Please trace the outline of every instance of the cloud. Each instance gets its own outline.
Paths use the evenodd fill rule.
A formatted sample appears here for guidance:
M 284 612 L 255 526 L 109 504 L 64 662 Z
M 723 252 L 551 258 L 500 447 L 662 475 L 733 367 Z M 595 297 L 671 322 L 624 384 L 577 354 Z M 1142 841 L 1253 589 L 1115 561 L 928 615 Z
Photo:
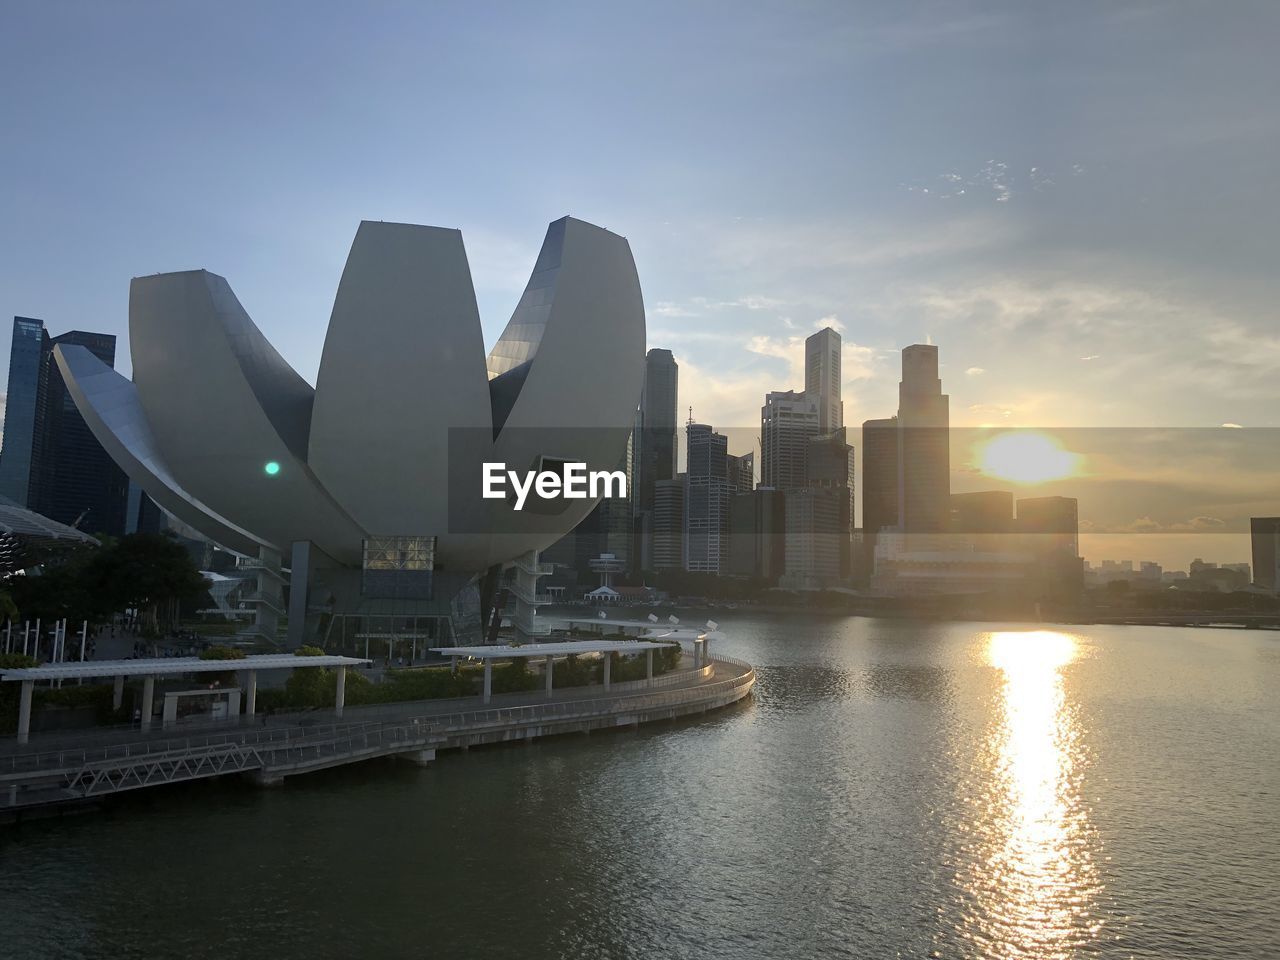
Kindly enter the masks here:
M 965 374 L 970 377 L 982 376 L 987 371 L 981 367 L 974 366 L 966 369 Z
M 1225 422 L 1220 425 L 1224 428 L 1235 429 L 1243 429 L 1242 425 L 1237 423 L 1229 422 Z
M 1217 517 L 1197 516 L 1185 521 L 1165 524 L 1146 516 L 1136 519 L 1129 524 L 1108 528 L 1091 525 L 1091 532 L 1134 533 L 1219 533 L 1226 532 L 1227 522 Z

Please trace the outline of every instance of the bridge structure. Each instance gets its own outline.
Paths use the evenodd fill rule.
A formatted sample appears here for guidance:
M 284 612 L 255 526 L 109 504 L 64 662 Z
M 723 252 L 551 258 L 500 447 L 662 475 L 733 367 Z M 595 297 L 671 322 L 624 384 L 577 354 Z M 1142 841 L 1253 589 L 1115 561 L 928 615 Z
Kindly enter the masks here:
M 694 667 L 685 655 L 680 669 L 655 677 L 613 685 L 608 691 L 598 686 L 493 696 L 487 705 L 482 697 L 347 707 L 347 717 L 318 719 L 316 713 L 274 715 L 262 723 L 241 721 L 221 728 L 196 730 L 177 736 L 131 729 L 51 742 L 44 749 L 10 748 L 0 754 L 0 818 L 18 819 L 25 814 L 76 806 L 129 791 L 238 774 L 264 786 L 281 784 L 286 778 L 376 758 L 393 758 L 425 765 L 441 750 L 616 728 L 701 713 L 734 703 L 748 696 L 757 680 L 753 667 L 739 660 L 702 655 Z

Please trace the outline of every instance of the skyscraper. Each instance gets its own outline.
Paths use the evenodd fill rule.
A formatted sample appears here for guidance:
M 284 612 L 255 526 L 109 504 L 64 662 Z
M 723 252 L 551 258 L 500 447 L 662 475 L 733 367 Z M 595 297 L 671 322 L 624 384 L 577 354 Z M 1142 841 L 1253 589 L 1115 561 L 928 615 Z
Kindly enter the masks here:
M 57 343 L 83 346 L 108 366 L 114 364 L 115 336 L 77 331 L 50 338 L 41 320 L 14 317 L 3 448 L 0 452 L 0 494 L 52 519 L 91 533 L 124 534 L 128 479 L 98 443 L 78 411 L 51 356 Z
M 631 567 L 636 570 L 656 569 L 653 552 L 654 509 L 656 484 L 676 477 L 677 449 L 677 419 L 678 366 L 670 350 L 654 348 L 648 351 L 646 358 L 645 377 L 632 440 L 633 451 L 631 501 L 634 516 L 631 558 Z
M 817 399 L 820 434 L 826 434 L 843 427 L 843 407 L 841 395 L 841 338 L 834 329 L 827 327 L 805 340 L 805 393 Z
M 651 526 L 652 532 L 652 569 L 658 571 L 684 568 L 684 530 L 685 476 L 681 474 L 672 479 L 659 481 L 655 484 Z
M 947 528 L 949 517 L 949 399 L 941 390 L 937 345 L 913 344 L 902 350 L 902 378 L 899 391 L 898 498 L 898 527 L 904 533 L 941 533 Z
M 1250 519 L 1252 554 L 1253 582 L 1275 594 L 1280 593 L 1280 517 L 1263 517 Z
M 767 394 L 761 413 L 761 485 L 784 491 L 803 488 L 806 484 L 806 462 L 809 439 L 820 433 L 819 400 L 810 394 L 793 391 L 775 391 Z
M 754 451 L 741 455 L 728 455 L 726 459 L 729 485 L 731 494 L 748 493 L 754 489 Z
M 685 503 L 684 546 L 685 570 L 720 574 L 725 557 L 729 499 L 729 480 L 727 468 L 727 437 L 714 432 L 711 426 L 690 422 L 687 426 L 687 465 Z
M 633 496 L 636 512 L 652 509 L 655 485 L 658 481 L 672 479 L 676 473 L 678 365 L 669 349 L 649 349 L 646 357 L 645 376 L 635 432 L 635 491 Z
M 827 434 L 811 438 L 808 443 L 806 488 L 801 491 L 789 491 L 786 496 L 786 568 L 787 582 L 797 587 L 826 587 L 847 580 L 851 573 L 854 508 L 854 448 L 846 442 L 846 431 L 841 428 Z
M 862 429 L 862 523 L 863 569 L 868 575 L 872 572 L 877 535 L 882 528 L 895 527 L 898 521 L 898 452 L 899 434 L 897 417 L 864 421 Z

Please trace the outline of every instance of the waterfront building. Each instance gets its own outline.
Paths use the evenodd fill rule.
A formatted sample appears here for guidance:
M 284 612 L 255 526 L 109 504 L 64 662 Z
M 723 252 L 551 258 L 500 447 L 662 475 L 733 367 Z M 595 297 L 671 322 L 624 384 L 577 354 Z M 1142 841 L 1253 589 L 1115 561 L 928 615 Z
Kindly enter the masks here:
M 863 568 L 867 576 L 871 574 L 874 564 L 875 545 L 880 530 L 896 528 L 898 513 L 898 449 L 899 435 L 897 417 L 864 421 L 862 428 L 862 526 Z
M 825 490 L 830 496 L 798 498 L 795 506 L 788 509 L 786 515 L 786 571 L 789 583 L 831 585 L 848 580 L 851 573 L 855 504 L 855 471 L 853 446 L 847 443 L 844 427 L 831 433 L 811 438 L 808 445 L 806 490 Z M 834 566 L 828 561 L 835 557 Z
M 902 350 L 902 378 L 899 385 L 898 442 L 898 528 L 905 533 L 939 533 L 945 531 L 949 520 L 949 398 L 942 393 L 937 346 L 930 344 L 912 344 Z
M 678 474 L 676 478 L 658 481 L 655 486 L 652 516 L 653 571 L 684 569 L 685 474 Z
M 677 463 L 677 415 L 678 365 L 670 350 L 655 348 L 649 350 L 646 356 L 644 382 L 633 435 L 633 472 L 634 484 L 631 490 L 633 513 L 633 539 L 632 568 L 638 570 L 653 570 L 652 535 L 655 483 L 675 478 Z
M 342 274 L 314 388 L 293 370 L 255 326 L 224 279 L 204 270 L 139 276 L 130 284 L 129 317 L 133 382 L 82 346 L 58 345 L 53 354 L 77 408 L 110 455 L 161 507 L 211 539 L 251 558 L 272 586 L 261 593 L 275 603 L 281 583 L 290 578 L 289 644 L 338 641 L 349 633 L 428 632 L 445 639 L 462 637 L 469 624 L 489 623 L 503 566 L 516 568 L 517 603 L 513 623 L 519 635 L 532 625 L 546 567 L 536 556 L 583 520 L 597 506 L 593 499 L 541 498 L 521 512 L 512 501 L 484 497 L 483 463 L 544 470 L 579 462 L 589 471 L 611 471 L 623 456 L 634 428 L 645 368 L 644 308 L 634 262 L 625 238 L 567 216 L 550 224 L 524 293 L 501 336 L 487 356 L 460 230 L 378 221 L 361 222 Z M 406 411 L 434 411 L 407 424 Z
M 684 522 L 684 569 L 689 571 L 719 574 L 724 565 L 730 490 L 728 468 L 727 437 L 715 432 L 710 425 L 690 422 L 687 426 L 687 462 Z
M 777 581 L 785 569 L 785 496 L 782 492 L 759 486 L 752 492 L 735 494 L 730 500 L 728 560 L 728 573 L 733 576 L 757 578 L 773 583 Z
M 818 433 L 827 434 L 843 427 L 843 407 L 841 389 L 841 337 L 834 329 L 827 327 L 807 338 L 805 342 L 805 393 L 816 399 L 818 407 Z
M 1280 517 L 1257 517 L 1250 520 L 1252 556 L 1253 583 L 1274 594 L 1280 594 Z
M 126 531 L 127 478 L 97 440 L 76 407 L 52 354 L 59 345 L 82 347 L 108 368 L 115 364 L 115 336 L 77 330 L 52 338 L 38 319 L 14 317 L 3 443 L 0 449 L 0 494 L 49 518 L 89 532 L 121 537 Z
M 671 350 L 655 348 L 648 351 L 645 362 L 643 388 L 637 416 L 634 444 L 635 491 L 633 495 L 636 511 L 652 510 L 655 483 L 671 479 L 676 475 L 678 430 L 677 415 L 678 367 Z
M 784 491 L 802 488 L 806 485 L 808 440 L 820 433 L 819 404 L 815 396 L 795 391 L 775 391 L 767 394 L 761 413 L 761 485 Z
M 729 486 L 731 494 L 747 493 L 754 489 L 754 451 L 741 455 L 728 455 L 726 459 Z

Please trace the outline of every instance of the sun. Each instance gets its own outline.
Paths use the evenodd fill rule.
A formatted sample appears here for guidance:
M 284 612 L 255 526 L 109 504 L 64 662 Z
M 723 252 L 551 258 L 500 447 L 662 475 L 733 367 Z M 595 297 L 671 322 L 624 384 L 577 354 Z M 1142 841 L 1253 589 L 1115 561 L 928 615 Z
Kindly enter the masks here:
M 1022 484 L 1035 484 L 1071 476 L 1078 472 L 1081 456 L 1065 450 L 1058 441 L 1042 433 L 1015 431 L 1000 434 L 985 444 L 979 452 L 978 468 L 987 475 Z

